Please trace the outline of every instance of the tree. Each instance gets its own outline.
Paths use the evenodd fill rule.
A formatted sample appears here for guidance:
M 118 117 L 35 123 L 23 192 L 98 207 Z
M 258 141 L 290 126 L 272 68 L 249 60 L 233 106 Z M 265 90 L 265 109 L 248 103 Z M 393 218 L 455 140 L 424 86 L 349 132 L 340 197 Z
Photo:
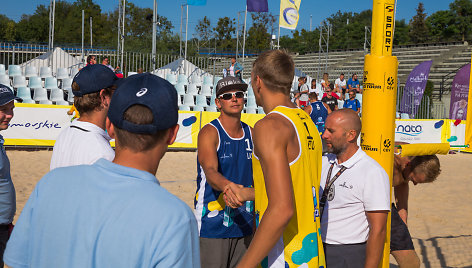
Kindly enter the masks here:
M 204 18 L 199 20 L 196 26 L 196 31 L 198 36 L 200 40 L 204 41 L 208 41 L 212 36 L 213 35 L 213 31 L 210 26 L 211 24 L 210 19 L 205 16 Z
M 394 46 L 397 45 L 402 45 L 407 44 L 410 42 L 409 39 L 409 26 L 405 21 L 405 19 L 403 19 L 399 21 L 397 20 L 395 23 L 395 29 L 394 38 L 393 42 Z
M 213 29 L 215 33 L 216 37 L 217 45 L 220 49 L 226 49 L 235 48 L 236 46 L 235 42 L 232 41 L 232 38 L 236 30 L 234 26 L 235 22 L 234 19 L 230 19 L 229 17 L 225 17 L 223 18 L 219 18 L 217 24 L 217 26 Z
M 271 14 L 267 12 L 263 12 L 259 13 L 251 13 L 253 23 L 251 28 L 249 28 L 248 33 L 248 37 L 246 41 L 247 48 L 260 51 L 263 50 L 268 49 L 270 45 L 271 35 L 268 31 L 270 28 L 273 32 L 273 28 L 272 26 L 277 19 Z
M 470 36 L 468 36 L 471 32 L 470 26 L 472 23 L 472 0 L 456 0 L 449 5 L 451 11 L 454 15 L 456 23 L 455 24 L 458 29 L 463 42 Z
M 15 40 L 15 36 L 16 26 L 15 22 L 4 15 L 0 15 L 0 40 L 13 41 Z
M 458 39 L 460 35 L 460 31 L 456 24 L 455 15 L 449 10 L 445 11 L 438 11 L 434 13 L 427 18 L 426 22 L 432 41 L 438 42 L 451 41 Z
M 423 43 L 427 41 L 428 41 L 428 29 L 426 25 L 426 18 L 427 14 L 425 13 L 424 12 L 424 6 L 422 2 L 421 1 L 418 5 L 417 10 L 416 8 L 417 13 L 410 21 L 409 34 L 410 40 L 414 43 Z

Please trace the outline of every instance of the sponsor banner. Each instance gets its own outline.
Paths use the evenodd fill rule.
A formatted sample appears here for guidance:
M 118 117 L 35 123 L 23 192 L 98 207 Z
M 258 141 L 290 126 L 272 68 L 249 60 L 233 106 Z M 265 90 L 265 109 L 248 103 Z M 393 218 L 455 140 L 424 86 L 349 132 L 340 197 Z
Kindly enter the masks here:
M 449 116 L 450 119 L 454 119 L 465 120 L 467 115 L 468 96 L 469 88 L 469 84 L 471 69 L 471 64 L 467 64 L 460 69 L 453 80 L 451 91 L 450 111 Z
M 197 140 L 199 131 L 201 128 L 201 112 L 179 111 L 179 119 L 178 117 L 179 130 L 175 142 L 168 148 L 197 148 Z
M 453 120 L 447 120 L 449 125 L 450 129 L 449 133 L 446 135 L 446 139 L 450 144 L 451 145 L 465 145 L 465 138 L 466 122 L 462 121 L 458 124 Z
M 9 125 L 8 129 L 0 133 L 5 139 L 5 145 L 22 145 L 45 146 L 54 146 L 56 138 L 62 130 L 70 124 L 71 116 L 67 115 L 67 110 L 68 112 L 71 106 L 53 105 L 45 105 L 27 104 L 15 103 L 14 116 Z
M 383 38 L 383 55 L 391 55 L 392 51 L 393 40 L 394 34 L 394 25 L 395 5 L 393 4 L 385 3 L 384 6 L 384 17 Z
M 266 0 L 247 0 L 247 11 L 250 12 L 268 12 L 268 1 Z
M 279 25 L 280 27 L 293 30 L 296 29 L 298 23 L 299 17 L 299 10 L 301 2 L 301 0 L 281 0 L 280 4 Z
M 15 115 L 11 121 L 8 129 L 0 133 L 5 139 L 5 145 L 47 146 L 53 146 L 57 137 L 63 129 L 70 125 L 72 117 L 67 114 L 71 106 L 26 104 L 17 103 L 14 111 Z M 179 111 L 179 117 L 178 122 L 180 125 L 179 131 L 175 143 L 169 147 L 179 148 L 196 148 L 198 133 L 200 129 L 200 124 L 201 112 L 191 112 Z M 114 141 L 110 143 L 114 146 Z
M 443 140 L 447 135 L 448 128 L 446 120 L 396 120 L 395 137 L 395 141 L 401 142 L 414 143 L 436 143 L 447 142 Z
M 432 62 L 433 61 L 426 61 L 421 63 L 414 68 L 409 75 L 404 88 L 399 110 L 401 113 L 405 113 L 409 114 L 410 118 L 414 118 L 421 102 L 428 78 Z
M 244 113 L 242 114 L 241 115 L 241 121 L 242 121 L 252 127 L 254 127 L 255 123 L 261 119 L 266 115 L 262 114 L 248 114 Z M 215 119 L 219 117 L 220 113 L 218 112 L 202 112 L 202 114 L 201 123 L 202 127 L 210 122 Z

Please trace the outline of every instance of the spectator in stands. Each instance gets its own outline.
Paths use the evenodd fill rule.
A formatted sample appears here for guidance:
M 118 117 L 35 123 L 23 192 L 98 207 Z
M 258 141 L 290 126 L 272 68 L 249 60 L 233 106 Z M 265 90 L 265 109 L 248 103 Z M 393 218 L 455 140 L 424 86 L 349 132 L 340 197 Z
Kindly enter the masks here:
M 242 82 L 242 76 L 243 66 L 239 63 L 236 61 L 236 57 L 234 56 L 232 57 L 231 58 L 231 64 L 229 68 L 227 70 L 227 74 L 231 76 L 239 78 Z
M 310 116 L 312 120 L 317 128 L 321 136 L 323 134 L 325 125 L 325 121 L 327 117 L 331 112 L 331 110 L 327 104 L 318 100 L 317 92 L 313 92 L 308 95 L 310 96 L 309 97 L 310 105 L 309 105 L 303 109 L 307 112 Z
M 344 73 L 341 73 L 339 79 L 338 77 L 335 81 L 335 92 L 342 94 L 341 95 L 341 99 L 344 100 L 347 86 L 346 84 L 346 80 L 344 78 Z
M 87 56 L 87 62 L 86 66 L 91 65 L 93 65 L 97 63 L 96 58 L 96 56 L 94 55 L 91 55 Z
M 54 146 L 50 167 L 51 170 L 60 167 L 87 164 L 92 164 L 100 158 L 104 158 L 110 161 L 114 159 L 115 154 L 109 143 L 111 139 L 105 130 L 105 123 L 111 97 L 115 89 L 115 83 L 118 81 L 116 75 L 108 68 L 100 64 L 85 66 L 73 79 L 72 87 L 72 91 L 74 95 L 74 105 L 80 114 L 80 118 L 72 122 L 70 126 L 62 131 L 59 135 Z
M 331 111 L 334 111 L 338 109 L 338 105 L 337 94 L 334 93 L 330 91 L 327 94 L 326 92 L 322 99 L 322 102 L 326 103 L 329 107 Z M 336 97 L 333 96 L 335 95 Z
M 299 90 L 295 90 L 293 91 L 292 92 L 293 96 L 291 100 L 291 102 L 295 104 L 298 107 L 300 107 L 300 102 L 299 100 L 300 96 L 300 92 Z
M 328 73 L 324 73 L 323 75 L 323 79 L 321 81 L 322 88 L 324 92 L 328 91 L 328 90 L 330 87 L 329 75 Z
M 108 57 L 104 57 L 106 58 L 103 58 L 102 64 L 109 68 L 114 72 L 116 72 L 119 68 L 119 66 L 118 66 L 115 68 L 114 68 L 110 65 L 110 61 Z
M 311 86 L 309 90 L 309 93 L 316 92 L 318 97 L 318 100 L 321 100 L 324 93 L 321 88 L 316 82 L 316 79 L 312 79 L 311 84 Z
M 360 83 L 359 83 L 357 74 L 353 74 L 351 78 L 347 81 L 348 91 L 353 90 L 357 91 L 355 92 L 358 93 L 362 93 L 360 89 Z
M 299 103 L 299 107 L 306 107 L 308 104 L 308 98 L 309 88 L 307 84 L 306 85 L 307 79 L 306 77 L 300 77 L 298 78 L 299 86 L 298 84 L 298 89 L 300 93 Z
M 349 99 L 344 102 L 343 108 L 348 108 L 353 110 L 359 115 L 360 115 L 360 111 L 361 105 L 359 101 L 359 100 L 356 99 L 356 90 L 353 89 L 349 91 Z
M 16 209 L 15 189 L 11 178 L 10 169 L 10 163 L 4 147 L 4 141 L 3 136 L 0 135 L 0 179 L 0 267 L 4 267 L 3 258 L 3 254 L 11 232 L 13 228 L 12 224 Z M 12 119 L 14 114 L 13 110 L 15 106 L 14 100 L 22 100 L 19 98 L 14 96 L 10 88 L 6 85 L 0 84 L 0 130 L 6 130 L 9 126 L 10 120 Z

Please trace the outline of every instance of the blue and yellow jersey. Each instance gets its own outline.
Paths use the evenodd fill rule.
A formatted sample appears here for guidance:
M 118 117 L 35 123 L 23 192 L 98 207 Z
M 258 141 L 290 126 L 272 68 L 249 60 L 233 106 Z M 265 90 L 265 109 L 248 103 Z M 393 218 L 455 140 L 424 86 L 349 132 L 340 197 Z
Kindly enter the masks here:
M 269 113 L 276 113 L 283 116 L 292 123 L 298 135 L 300 150 L 299 156 L 290 164 L 290 169 L 293 188 L 295 213 L 285 229 L 282 236 L 266 258 L 261 263 L 261 267 L 326 267 L 322 241 L 320 234 L 320 222 L 318 198 L 317 194 L 320 184 L 320 180 L 322 153 L 321 139 L 316 127 L 307 113 L 300 109 L 279 106 Z M 268 205 L 268 201 L 262 169 L 256 155 L 253 155 L 253 169 L 255 196 L 256 224 L 260 222 Z
M 213 189 L 207 181 L 204 171 L 197 158 L 197 188 L 194 205 L 195 205 L 195 214 L 198 224 L 200 237 L 211 238 L 230 238 L 247 236 L 253 234 L 253 220 L 254 206 L 253 201 L 247 201 L 240 207 L 236 209 L 225 207 L 225 203 L 223 199 L 223 192 Z M 208 123 L 217 129 L 219 138 L 219 144 L 217 148 L 218 166 L 218 172 L 222 174 L 225 178 L 235 183 L 248 187 L 253 187 L 252 164 L 252 156 L 253 146 L 250 127 L 246 124 L 241 122 L 244 134 L 241 138 L 233 138 L 228 135 L 218 119 L 216 119 Z

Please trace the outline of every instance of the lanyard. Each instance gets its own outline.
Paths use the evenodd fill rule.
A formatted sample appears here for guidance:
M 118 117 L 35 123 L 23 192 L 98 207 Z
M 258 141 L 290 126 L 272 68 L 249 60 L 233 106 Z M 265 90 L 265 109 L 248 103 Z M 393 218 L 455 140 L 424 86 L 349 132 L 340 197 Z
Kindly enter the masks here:
M 332 179 L 330 179 L 331 175 L 334 165 L 334 163 L 332 163 L 328 172 L 327 178 L 326 179 L 325 188 L 324 188 L 320 202 L 320 218 L 322 217 L 325 205 L 327 201 L 328 195 L 332 185 L 347 168 L 345 166 L 341 166 L 341 168 L 335 175 Z

